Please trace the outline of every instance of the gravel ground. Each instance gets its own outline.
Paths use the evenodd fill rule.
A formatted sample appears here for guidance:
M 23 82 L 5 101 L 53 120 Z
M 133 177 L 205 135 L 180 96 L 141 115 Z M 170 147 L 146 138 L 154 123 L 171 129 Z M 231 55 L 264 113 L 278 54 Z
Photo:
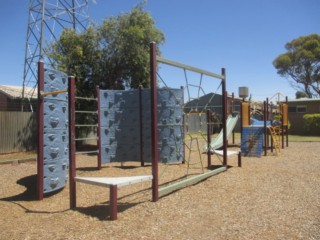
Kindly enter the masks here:
M 1 176 L 0 201 L 1 216 L 0 231 L 0 239 L 190 239 L 320 239 L 320 142 L 293 142 L 289 147 L 282 150 L 279 156 L 274 156 L 270 153 L 267 157 L 255 158 L 243 157 L 242 168 L 236 167 L 236 157 L 230 159 L 229 163 L 232 167 L 227 171 L 214 176 L 193 186 L 180 190 L 162 198 L 157 202 L 151 202 L 150 182 L 120 188 L 118 193 L 119 205 L 118 221 L 108 221 L 108 189 L 79 183 L 77 189 L 77 210 L 69 210 L 69 187 L 65 188 L 57 194 L 47 197 L 42 201 L 35 201 L 35 182 L 36 166 L 35 162 L 30 162 L 0 165 Z M 77 156 L 77 176 L 124 176 L 150 174 L 150 167 L 140 167 L 126 163 L 122 168 L 116 164 L 106 166 L 100 171 L 95 170 L 96 156 Z M 162 183 L 185 173 L 185 165 L 172 165 L 163 172 Z M 220 163 L 214 157 L 215 164 Z

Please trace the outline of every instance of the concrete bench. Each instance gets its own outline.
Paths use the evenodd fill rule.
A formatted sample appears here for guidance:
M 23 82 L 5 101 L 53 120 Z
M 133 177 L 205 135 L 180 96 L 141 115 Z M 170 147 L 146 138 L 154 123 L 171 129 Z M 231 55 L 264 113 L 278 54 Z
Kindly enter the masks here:
M 152 175 L 144 175 L 142 176 L 118 177 L 75 177 L 75 181 L 77 182 L 89 184 L 97 186 L 105 187 L 109 187 L 110 191 L 110 206 L 111 220 L 117 220 L 117 214 L 118 210 L 117 203 L 117 188 L 119 187 L 126 186 L 138 183 L 145 181 L 152 180 Z

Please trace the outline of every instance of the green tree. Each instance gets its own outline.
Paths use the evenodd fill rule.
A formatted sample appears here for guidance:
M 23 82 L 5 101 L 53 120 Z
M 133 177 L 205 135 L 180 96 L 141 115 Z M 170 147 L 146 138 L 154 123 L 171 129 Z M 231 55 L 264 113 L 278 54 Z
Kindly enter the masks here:
M 278 56 L 273 62 L 274 67 L 277 69 L 277 72 L 280 76 L 285 77 L 291 80 L 290 82 L 293 88 L 306 94 L 307 97 L 311 98 L 320 96 L 320 35 L 316 34 L 312 34 L 307 36 L 303 36 L 293 40 L 285 45 L 287 52 Z
M 149 68 L 149 42 L 154 41 L 160 45 L 164 43 L 164 34 L 155 27 L 155 22 L 149 13 L 144 10 L 145 1 L 136 6 L 128 13 L 123 13 L 118 16 L 109 18 L 103 22 L 101 26 L 90 27 L 82 33 L 78 34 L 68 28 L 64 30 L 59 40 L 51 46 L 49 58 L 50 56 L 57 64 L 57 68 L 71 75 L 76 76 L 77 82 L 77 95 L 86 96 L 92 95 L 95 90 L 95 86 L 102 83 L 108 89 L 113 89 L 136 88 L 140 85 L 148 87 L 150 83 Z
M 304 98 L 308 97 L 307 96 L 305 92 L 297 91 L 295 95 L 296 95 L 296 99 Z

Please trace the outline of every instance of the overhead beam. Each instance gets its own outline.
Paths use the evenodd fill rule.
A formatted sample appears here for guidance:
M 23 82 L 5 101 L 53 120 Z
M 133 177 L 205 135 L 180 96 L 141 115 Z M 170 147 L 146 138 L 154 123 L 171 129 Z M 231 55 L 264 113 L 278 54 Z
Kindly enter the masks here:
M 209 76 L 223 80 L 225 80 L 225 77 L 221 75 L 217 74 L 191 66 L 187 65 L 177 62 L 164 58 L 157 56 L 156 58 L 157 62 L 162 63 L 173 66 L 192 71 L 205 75 Z

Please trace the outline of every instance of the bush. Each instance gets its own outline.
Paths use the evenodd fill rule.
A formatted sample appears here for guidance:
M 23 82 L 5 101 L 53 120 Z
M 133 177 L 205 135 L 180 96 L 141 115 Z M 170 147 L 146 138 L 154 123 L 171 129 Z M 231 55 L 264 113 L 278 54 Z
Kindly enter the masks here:
M 318 134 L 320 131 L 320 114 L 305 114 L 303 117 L 303 127 L 306 132 L 310 134 Z

